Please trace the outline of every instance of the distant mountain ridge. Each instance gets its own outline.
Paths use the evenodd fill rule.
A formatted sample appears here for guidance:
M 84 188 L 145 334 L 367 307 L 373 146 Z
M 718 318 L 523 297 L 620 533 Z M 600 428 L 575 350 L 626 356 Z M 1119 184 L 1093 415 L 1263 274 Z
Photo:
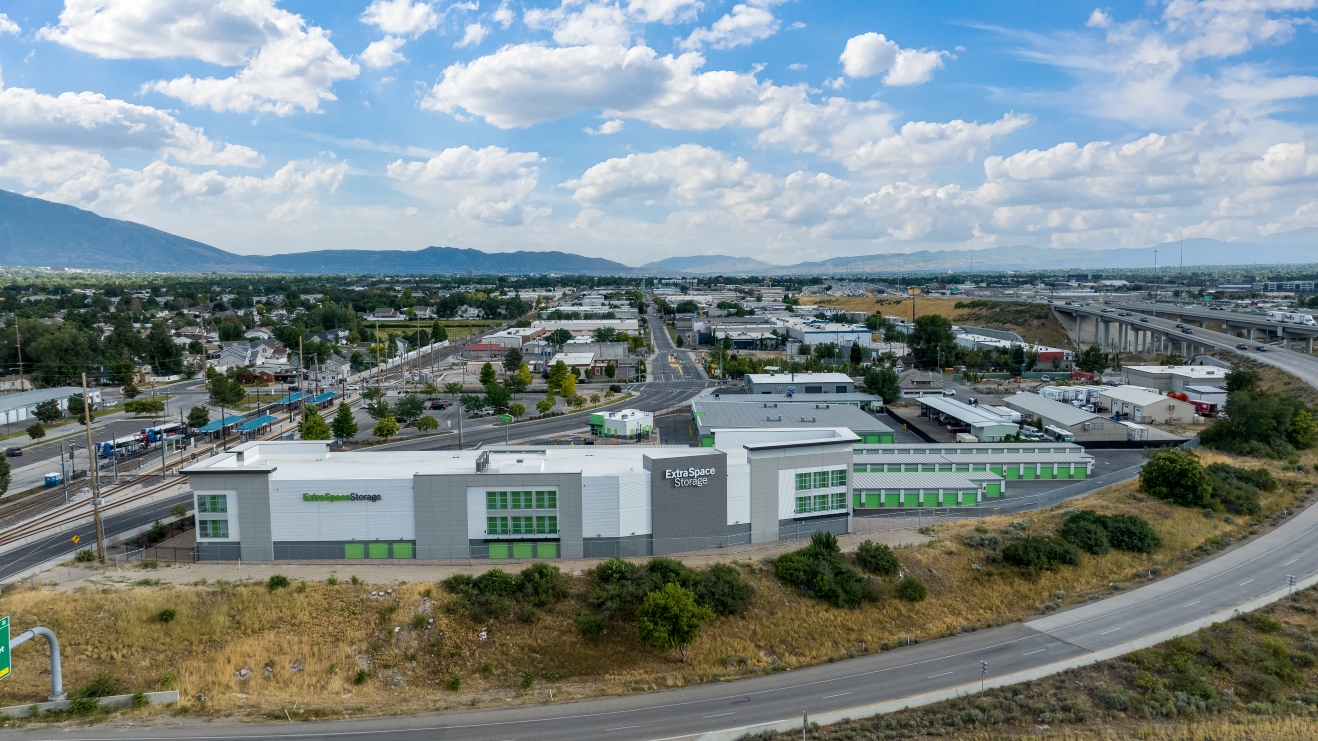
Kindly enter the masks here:
M 1318 227 L 1309 227 L 1241 243 L 1199 238 L 1135 249 L 1088 250 L 1075 248 L 1041 248 L 1024 245 L 968 250 L 947 250 L 850 256 L 784 266 L 745 257 L 709 255 L 674 257 L 633 267 L 614 261 L 558 251 L 526 251 L 487 253 L 480 250 L 433 246 L 418 250 L 324 250 L 268 256 L 242 256 L 133 222 L 106 218 L 82 209 L 0 190 L 0 266 L 61 267 L 143 272 L 249 272 L 351 274 L 507 274 L 549 273 L 634 276 L 848 274 L 914 272 L 1145 268 L 1154 267 L 1194 266 L 1305 263 L 1318 262 Z

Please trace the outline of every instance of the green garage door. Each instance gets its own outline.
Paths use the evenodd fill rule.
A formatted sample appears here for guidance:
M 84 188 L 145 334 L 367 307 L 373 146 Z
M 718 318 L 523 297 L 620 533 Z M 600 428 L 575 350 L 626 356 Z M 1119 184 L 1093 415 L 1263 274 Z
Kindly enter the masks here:
M 928 507 L 935 507 L 939 506 L 939 495 L 937 491 L 926 491 L 923 495 L 923 506 Z
M 405 542 L 403 543 L 394 543 L 392 547 L 393 553 L 393 558 L 397 559 L 401 558 L 405 558 L 409 559 L 413 558 L 413 548 L 412 543 Z
M 1037 476 L 1037 464 L 1022 465 L 1022 479 L 1035 479 Z
M 1068 464 L 1059 464 L 1056 466 L 1057 470 L 1056 477 L 1060 479 L 1067 479 L 1071 478 L 1071 466 Z
M 364 543 L 347 543 L 345 546 L 345 559 L 361 559 L 365 557 Z
M 372 559 L 388 559 L 388 543 L 373 542 L 368 544 L 368 556 Z
M 533 543 L 529 542 L 514 542 L 512 546 L 513 550 L 513 558 L 524 559 L 528 559 L 533 557 Z
M 1073 478 L 1082 479 L 1087 478 L 1087 466 L 1083 464 L 1076 464 L 1073 468 Z
M 496 558 L 505 559 L 509 557 L 509 544 L 505 542 L 501 542 L 497 543 L 489 543 L 489 558 Z
M 915 492 L 905 491 L 903 493 L 903 506 L 910 507 L 915 507 L 919 506 L 919 495 L 918 491 Z
M 883 495 L 883 506 L 888 507 L 900 507 L 900 493 L 896 492 L 885 492 Z
M 874 508 L 882 506 L 882 498 L 880 493 L 876 492 L 869 492 L 865 494 L 865 506 L 867 507 Z
M 997 498 L 1001 496 L 1001 484 L 996 482 L 987 484 L 986 498 Z
M 1039 478 L 1044 479 L 1050 479 L 1054 478 L 1054 464 L 1046 464 L 1048 465 L 1039 464 Z
M 543 542 L 537 544 L 537 556 L 540 558 L 557 558 L 557 542 Z
M 999 475 L 1003 475 L 1003 466 L 999 464 L 994 464 L 989 466 L 989 470 L 994 473 Z
M 1004 478 L 1011 480 L 1020 478 L 1020 465 L 1012 465 L 1004 467 L 1003 472 Z
M 881 444 L 891 444 L 894 442 L 894 438 L 892 434 L 881 434 Z
M 961 472 L 966 472 L 970 471 L 970 466 L 967 464 L 958 464 L 955 469 L 956 471 Z

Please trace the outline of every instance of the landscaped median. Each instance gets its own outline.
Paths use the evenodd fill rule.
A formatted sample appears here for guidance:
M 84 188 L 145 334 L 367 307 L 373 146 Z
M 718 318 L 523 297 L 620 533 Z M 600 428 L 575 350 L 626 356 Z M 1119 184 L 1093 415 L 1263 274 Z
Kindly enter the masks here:
M 928 544 L 890 549 L 868 544 L 858 552 L 843 552 L 827 537 L 793 543 L 793 554 L 695 571 L 667 558 L 602 565 L 546 562 L 552 567 L 584 570 L 580 578 L 554 578 L 545 570 L 505 574 L 476 569 L 391 565 L 393 581 L 370 585 L 352 575 L 356 565 L 322 566 L 317 578 L 270 580 L 271 570 L 305 567 L 267 564 L 259 581 L 216 581 L 226 571 L 203 564 L 151 571 L 105 572 L 71 592 L 44 585 L 0 596 L 0 609 L 18 626 L 46 624 L 66 642 L 65 674 L 71 687 L 112 671 L 125 686 L 180 690 L 186 705 L 169 712 L 260 718 L 297 706 L 305 718 L 466 708 L 542 701 L 552 689 L 555 701 L 743 678 L 817 664 L 1023 619 L 1099 595 L 1110 595 L 1178 571 L 1235 542 L 1253 537 L 1308 497 L 1309 475 L 1269 463 L 1273 487 L 1253 473 L 1223 493 L 1236 503 L 1257 495 L 1257 515 L 1170 504 L 1141 492 L 1133 480 L 1040 512 L 951 523 L 928 529 Z M 4 688 L 7 705 L 44 698 L 40 675 L 17 671 Z M 1254 468 L 1259 464 L 1204 452 L 1204 460 Z M 675 614 L 683 630 L 664 628 Z M 25 647 L 14 660 L 34 661 Z M 472 578 L 447 578 L 470 570 Z

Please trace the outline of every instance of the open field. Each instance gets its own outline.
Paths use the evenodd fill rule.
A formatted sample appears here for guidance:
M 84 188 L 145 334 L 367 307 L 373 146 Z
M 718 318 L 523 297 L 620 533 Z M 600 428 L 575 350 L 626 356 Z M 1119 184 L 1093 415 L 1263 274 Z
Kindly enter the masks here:
M 742 677 L 841 658 L 911 637 L 925 640 L 1039 613 L 1064 590 L 1066 604 L 1111 591 L 1110 582 L 1133 588 L 1156 573 L 1170 574 L 1266 527 L 1273 514 L 1305 497 L 1309 478 L 1268 464 L 1284 484 L 1264 499 L 1264 514 L 1254 523 L 1240 516 L 1235 523 L 1140 496 L 1131 481 L 1068 503 L 1064 506 L 1141 515 L 1153 525 L 1164 545 L 1149 555 L 1114 552 L 1032 577 L 987 562 L 988 551 L 962 543 L 978 526 L 1007 540 L 1010 516 L 948 524 L 929 529 L 930 542 L 894 549 L 905 571 L 928 584 L 929 599 L 913 604 L 890 598 L 852 610 L 825 607 L 775 580 L 771 568 L 758 561 L 735 562 L 758 592 L 746 613 L 712 621 L 688 651 L 688 663 L 642 646 L 631 623 L 614 624 L 602 638 L 588 641 L 577 632 L 576 621 L 589 580 L 571 579 L 572 597 L 551 607 L 477 624 L 453 605 L 457 599 L 434 582 L 351 583 L 352 566 L 337 566 L 339 583 L 299 582 L 300 567 L 288 566 L 294 584 L 272 591 L 260 582 L 209 581 L 178 586 L 161 579 L 163 568 L 115 572 L 70 594 L 45 585 L 0 596 L 0 608 L 18 626 L 41 624 L 56 630 L 64 644 L 66 685 L 79 688 L 100 672 L 112 672 L 127 691 L 178 688 L 186 699 L 205 693 L 204 707 L 192 702 L 187 712 L 261 719 L 295 704 L 321 715 L 406 712 L 536 701 L 552 689 L 557 700 L 642 691 Z M 29 703 L 45 694 L 41 646 L 27 645 L 15 652 L 16 673 L 0 687 L 1 704 Z M 1065 512 L 1060 508 L 1030 514 L 1025 520 L 1030 534 L 1055 532 Z M 403 578 L 426 571 L 394 568 Z M 175 610 L 174 620 L 161 622 L 162 610 Z M 1228 458 L 1205 452 L 1207 462 Z M 161 707 L 140 713 L 172 712 Z
M 1074 344 L 1047 305 L 1018 302 L 994 301 L 977 301 L 967 298 L 935 298 L 917 297 L 915 303 L 915 317 L 931 314 L 944 316 L 954 323 L 1016 332 L 1029 342 L 1037 342 L 1050 346 L 1071 348 Z M 894 298 L 846 298 L 801 296 L 802 304 L 834 307 L 851 311 L 879 313 L 911 320 L 911 301 Z

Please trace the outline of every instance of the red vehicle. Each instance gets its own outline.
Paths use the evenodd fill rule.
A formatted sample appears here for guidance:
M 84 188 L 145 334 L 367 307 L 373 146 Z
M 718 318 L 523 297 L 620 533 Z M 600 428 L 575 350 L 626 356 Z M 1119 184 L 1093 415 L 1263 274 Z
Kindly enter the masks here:
M 1073 370 L 1071 373 L 1071 380 L 1083 380 L 1088 383 L 1092 383 L 1095 379 L 1095 375 L 1094 373 L 1077 370 Z
M 1217 417 L 1219 409 L 1216 403 L 1194 400 L 1188 400 L 1188 403 L 1192 405 L 1197 411 L 1200 416 L 1207 417 Z

